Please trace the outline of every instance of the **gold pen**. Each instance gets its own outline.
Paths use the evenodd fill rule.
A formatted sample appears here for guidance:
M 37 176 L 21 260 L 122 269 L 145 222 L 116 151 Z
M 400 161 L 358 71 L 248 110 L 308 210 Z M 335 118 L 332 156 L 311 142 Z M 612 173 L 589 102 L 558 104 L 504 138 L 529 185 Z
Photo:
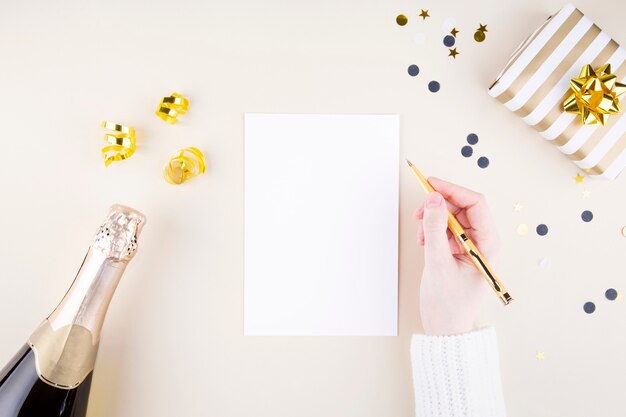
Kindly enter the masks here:
M 464 250 L 472 262 L 487 281 L 504 305 L 508 305 L 513 300 L 499 279 L 488 264 L 478 249 L 472 241 L 466 234 L 463 228 L 453 214 L 448 211 L 448 228 L 457 239 Z M 428 181 L 414 165 L 407 159 L 406 161 L 417 180 L 420 185 L 427 194 L 436 191 Z

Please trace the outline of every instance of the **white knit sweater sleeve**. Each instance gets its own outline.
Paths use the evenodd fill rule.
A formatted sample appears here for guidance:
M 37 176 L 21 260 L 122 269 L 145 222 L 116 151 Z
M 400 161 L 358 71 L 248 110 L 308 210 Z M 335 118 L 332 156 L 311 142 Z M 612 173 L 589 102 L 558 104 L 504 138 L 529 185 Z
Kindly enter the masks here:
M 496 333 L 494 328 L 486 328 L 465 334 L 452 336 L 429 336 L 418 334 L 413 335 L 411 343 L 411 352 L 416 412 L 417 417 L 443 416 L 448 417 L 505 417 L 505 410 L 500 375 Z

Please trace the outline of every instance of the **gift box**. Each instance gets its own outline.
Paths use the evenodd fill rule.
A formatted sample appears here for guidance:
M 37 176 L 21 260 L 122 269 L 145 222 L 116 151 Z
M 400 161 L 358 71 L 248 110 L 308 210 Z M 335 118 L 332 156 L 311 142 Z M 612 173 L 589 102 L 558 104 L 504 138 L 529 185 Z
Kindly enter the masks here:
M 580 87 L 585 80 L 582 76 L 585 70 L 597 70 L 598 80 L 607 82 L 601 87 L 621 89 L 620 83 L 626 75 L 626 51 L 573 5 L 569 4 L 551 17 L 518 47 L 505 67 L 489 89 L 489 94 L 502 103 L 540 133 L 546 139 L 555 145 L 578 166 L 593 175 L 613 179 L 626 167 L 626 116 L 619 114 L 608 115 L 605 120 L 594 120 L 593 116 L 580 101 L 592 95 L 573 96 L 576 86 Z M 616 97 L 615 103 L 607 103 L 614 110 L 619 110 L 619 95 L 604 91 L 604 97 L 607 102 Z M 579 114 L 569 112 L 572 106 L 575 111 L 578 103 Z M 598 86 L 598 83 L 585 86 Z M 609 72 L 615 76 L 606 76 Z M 569 104 L 568 112 L 564 109 Z

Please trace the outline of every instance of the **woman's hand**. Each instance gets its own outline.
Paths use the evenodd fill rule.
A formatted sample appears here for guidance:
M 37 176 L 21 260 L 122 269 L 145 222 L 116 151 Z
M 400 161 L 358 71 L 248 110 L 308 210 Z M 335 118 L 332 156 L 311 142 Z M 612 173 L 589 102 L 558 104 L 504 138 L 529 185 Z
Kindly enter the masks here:
M 500 252 L 500 242 L 490 213 L 483 195 L 465 188 L 430 176 L 428 180 L 437 191 L 427 195 L 425 203 L 416 211 L 416 217 L 422 221 L 418 236 L 418 243 L 425 248 L 425 263 L 421 280 L 420 301 L 420 309 L 424 332 L 429 335 L 451 335 L 469 332 L 474 329 L 474 323 L 484 294 L 490 290 L 488 284 L 472 263 L 456 239 L 447 228 L 447 210 L 453 213 L 473 241 L 492 266 Z

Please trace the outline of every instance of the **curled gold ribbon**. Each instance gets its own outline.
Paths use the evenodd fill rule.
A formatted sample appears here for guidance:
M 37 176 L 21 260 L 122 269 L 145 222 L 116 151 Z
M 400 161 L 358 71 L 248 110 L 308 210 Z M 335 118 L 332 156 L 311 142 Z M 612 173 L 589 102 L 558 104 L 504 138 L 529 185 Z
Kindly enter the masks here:
M 164 176 L 167 182 L 174 184 L 180 184 L 191 178 L 204 173 L 206 168 L 204 155 L 200 150 L 194 147 L 190 147 L 177 151 L 179 152 L 170 159 L 164 170 Z
M 178 116 L 186 113 L 189 106 L 189 101 L 179 93 L 174 92 L 171 96 L 164 97 L 161 101 L 155 113 L 158 117 L 171 124 L 175 124 L 178 120 Z
M 619 96 L 626 91 L 626 85 L 617 81 L 617 76 L 611 73 L 611 65 L 607 64 L 595 70 L 588 64 L 582 68 L 578 78 L 571 79 L 570 83 L 571 95 L 567 97 L 562 106 L 566 112 L 580 114 L 581 118 L 583 124 L 587 125 L 599 123 L 603 126 L 609 115 L 622 113 L 622 109 L 619 102 Z
M 134 128 L 120 124 L 104 121 L 102 123 L 102 127 L 106 129 L 118 133 L 105 133 L 105 139 L 109 145 L 103 147 L 101 151 L 104 159 L 105 166 L 109 166 L 112 162 L 126 159 L 133 155 L 136 149 L 136 140 Z

